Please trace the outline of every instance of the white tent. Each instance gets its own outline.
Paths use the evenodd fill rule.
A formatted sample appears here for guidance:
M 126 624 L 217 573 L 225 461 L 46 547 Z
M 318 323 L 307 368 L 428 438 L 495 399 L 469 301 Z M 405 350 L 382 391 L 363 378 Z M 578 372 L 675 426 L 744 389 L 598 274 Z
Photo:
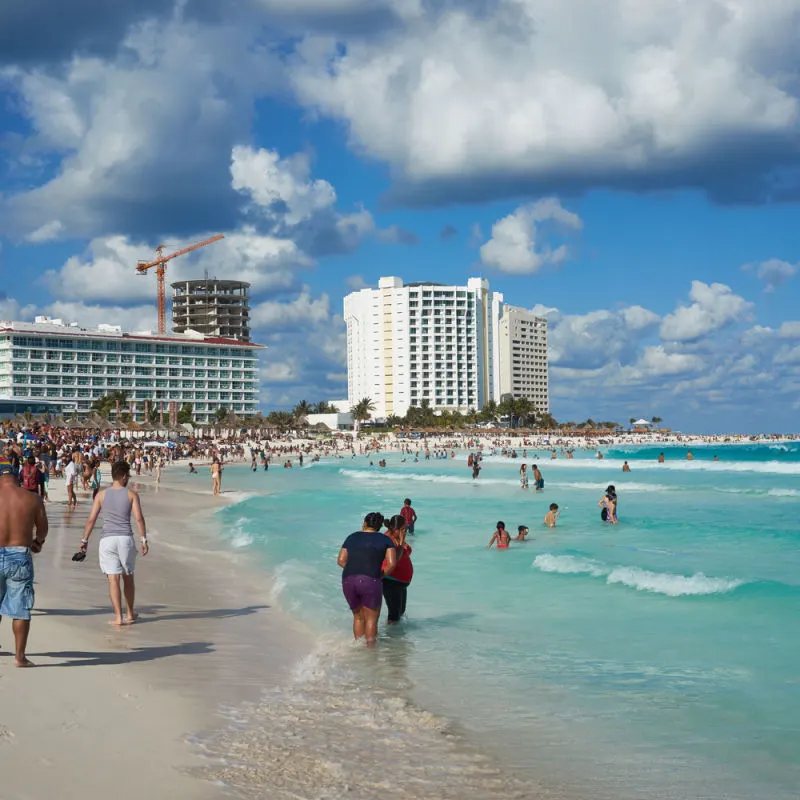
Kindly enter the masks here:
M 640 419 L 633 423 L 633 427 L 650 426 L 651 422 L 647 420 L 643 419 Z

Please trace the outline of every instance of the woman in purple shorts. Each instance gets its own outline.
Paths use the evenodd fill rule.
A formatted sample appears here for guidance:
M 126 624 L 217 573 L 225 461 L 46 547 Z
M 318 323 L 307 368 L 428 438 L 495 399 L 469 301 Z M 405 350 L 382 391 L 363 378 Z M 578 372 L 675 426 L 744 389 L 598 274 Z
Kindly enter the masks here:
M 367 646 L 373 646 L 377 638 L 377 628 L 382 602 L 382 578 L 393 570 L 398 560 L 393 541 L 380 531 L 385 519 L 382 514 L 374 512 L 366 516 L 361 531 L 352 533 L 343 544 L 338 557 L 338 565 L 343 568 L 342 583 L 343 592 L 353 614 L 353 631 L 355 640 L 366 636 Z M 385 572 L 383 566 L 384 559 L 386 563 Z

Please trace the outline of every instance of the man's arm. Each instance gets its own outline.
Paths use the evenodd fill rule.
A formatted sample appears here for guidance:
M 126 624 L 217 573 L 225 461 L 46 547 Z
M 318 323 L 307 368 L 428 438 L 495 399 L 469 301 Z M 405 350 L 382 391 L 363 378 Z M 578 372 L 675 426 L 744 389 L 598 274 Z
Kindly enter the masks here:
M 149 548 L 146 532 L 146 524 L 142 510 L 139 495 L 131 490 L 132 512 L 138 528 L 142 547 L 142 555 L 147 555 Z
M 99 493 L 95 498 L 93 504 L 90 514 L 85 525 L 83 538 L 81 542 L 81 549 L 86 549 L 89 539 L 101 510 L 102 506 L 102 499 L 104 495 L 104 491 Z
M 43 503 L 37 500 L 34 519 L 35 535 L 32 547 L 33 552 L 40 552 L 49 532 L 49 524 L 45 508 Z

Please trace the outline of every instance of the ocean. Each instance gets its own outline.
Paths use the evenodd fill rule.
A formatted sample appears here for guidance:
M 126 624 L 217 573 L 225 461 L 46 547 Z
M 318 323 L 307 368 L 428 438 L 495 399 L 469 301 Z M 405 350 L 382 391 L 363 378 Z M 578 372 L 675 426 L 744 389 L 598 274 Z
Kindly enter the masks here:
M 237 754 L 217 776 L 248 796 L 331 798 L 441 797 L 445 798 L 562 797 L 736 800 L 797 798 L 800 785 L 800 516 L 800 444 L 693 446 L 694 461 L 686 461 L 686 447 L 610 448 L 601 461 L 586 452 L 571 460 L 532 450 L 515 460 L 486 454 L 481 477 L 473 482 L 464 451 L 452 459 L 414 462 L 388 452 L 386 469 L 369 466 L 370 458 L 326 459 L 299 469 L 228 467 L 225 488 L 253 494 L 218 514 L 224 544 L 273 576 L 273 601 L 305 624 L 318 644 L 314 654 L 298 666 L 292 687 L 265 687 L 264 702 L 230 712 L 230 727 L 209 744 L 210 752 Z M 351 617 L 341 593 L 337 551 L 368 511 L 397 514 L 406 496 L 420 515 L 412 545 L 415 570 L 405 622 L 387 631 L 373 652 L 351 643 Z M 530 526 L 531 539 L 503 551 L 485 549 L 499 519 L 513 532 L 522 524 Z M 618 488 L 620 525 L 603 525 L 597 503 L 610 482 Z M 545 491 L 521 490 L 517 473 L 522 462 L 541 466 Z M 540 524 L 551 501 L 563 510 L 556 530 Z

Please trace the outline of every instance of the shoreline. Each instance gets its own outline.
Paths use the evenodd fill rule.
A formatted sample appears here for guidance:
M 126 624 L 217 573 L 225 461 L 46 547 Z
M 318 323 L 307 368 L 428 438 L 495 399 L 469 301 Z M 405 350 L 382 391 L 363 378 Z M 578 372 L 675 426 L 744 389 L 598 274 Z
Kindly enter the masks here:
M 36 599 L 27 654 L 37 666 L 29 670 L 14 669 L 10 652 L 11 632 L 7 619 L 0 628 L 0 768 L 4 768 L 3 794 L 16 800 L 38 800 L 42 797 L 91 798 L 108 794 L 122 800 L 141 800 L 143 793 L 180 800 L 209 800 L 229 796 L 222 787 L 200 778 L 209 761 L 193 741 L 224 724 L 222 708 L 259 700 L 263 685 L 285 685 L 295 664 L 311 647 L 301 627 L 269 603 L 270 577 L 249 569 L 245 559 L 217 547 L 214 513 L 229 503 L 171 486 L 167 469 L 157 492 L 148 478 L 138 479 L 152 552 L 137 562 L 137 623 L 117 628 L 106 624 L 111 616 L 106 581 L 97 564 L 97 537 L 93 537 L 85 563 L 72 563 L 91 504 L 90 494 L 79 492 L 79 508 L 68 513 L 63 482 L 52 481 L 47 508 L 51 529 L 43 552 L 35 556 Z

